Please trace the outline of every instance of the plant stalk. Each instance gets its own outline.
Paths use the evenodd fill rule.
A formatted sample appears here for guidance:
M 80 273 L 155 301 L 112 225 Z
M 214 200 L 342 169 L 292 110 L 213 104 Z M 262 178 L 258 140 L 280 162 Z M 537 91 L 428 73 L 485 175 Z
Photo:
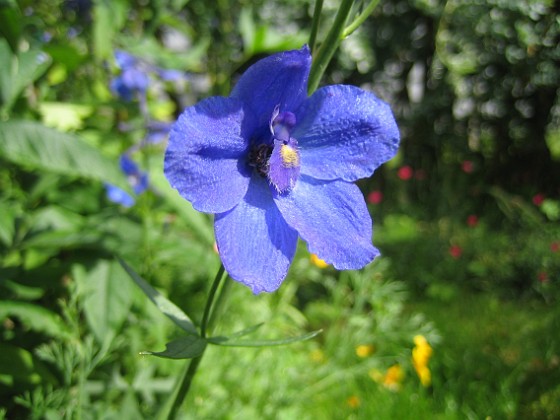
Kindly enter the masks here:
M 177 418 L 177 414 L 185 399 L 190 389 L 193 380 L 195 376 L 205 351 L 195 358 L 190 359 L 188 367 L 181 379 L 177 382 L 176 389 L 172 397 L 173 401 L 170 405 L 167 415 L 161 415 L 157 417 L 160 419 L 173 419 Z M 222 264 L 211 286 L 203 315 L 200 332 L 202 338 L 206 338 L 208 333 L 209 325 L 209 321 L 221 302 L 221 300 L 214 302 L 217 291 L 224 276 L 225 269 Z
M 333 24 L 323 43 L 322 43 L 312 64 L 309 77 L 308 88 L 308 94 L 312 94 L 317 88 L 326 69 L 341 41 L 341 36 L 345 28 L 345 25 L 354 0 L 342 0 Z

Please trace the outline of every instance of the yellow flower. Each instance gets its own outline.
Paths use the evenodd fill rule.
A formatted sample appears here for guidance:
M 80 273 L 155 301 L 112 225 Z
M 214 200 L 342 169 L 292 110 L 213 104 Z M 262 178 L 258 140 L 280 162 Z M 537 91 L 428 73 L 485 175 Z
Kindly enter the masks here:
M 383 385 L 387 388 L 391 390 L 395 391 L 399 390 L 402 382 L 404 378 L 404 372 L 399 364 L 396 364 L 390 367 L 389 367 L 384 377 L 383 381 Z
M 324 269 L 322 268 L 326 268 L 329 264 L 325 262 L 325 261 L 321 259 L 315 254 L 311 254 L 310 258 L 312 263 L 319 268 Z
M 361 358 L 365 358 L 369 356 L 374 353 L 375 348 L 373 345 L 369 345 L 363 344 L 357 346 L 355 351 L 357 356 Z
M 413 365 L 420 380 L 423 386 L 428 387 L 431 383 L 431 373 L 428 367 L 428 362 L 432 355 L 433 351 L 426 338 L 421 335 L 414 336 L 414 342 L 415 346 L 412 351 L 412 357 Z
M 357 396 L 353 395 L 347 398 L 347 404 L 352 408 L 356 408 L 360 406 L 361 402 L 359 398 Z

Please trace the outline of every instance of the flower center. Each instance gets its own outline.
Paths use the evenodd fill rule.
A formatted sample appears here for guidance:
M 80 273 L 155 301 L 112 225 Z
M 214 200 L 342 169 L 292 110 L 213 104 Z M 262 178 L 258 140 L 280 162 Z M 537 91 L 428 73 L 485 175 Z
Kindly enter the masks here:
M 250 165 L 263 177 L 267 177 L 270 184 L 274 186 L 279 193 L 283 193 L 293 189 L 299 176 L 300 168 L 300 158 L 297 140 L 289 135 L 296 123 L 296 119 L 294 114 L 290 112 L 279 112 L 278 105 L 273 112 L 272 116 L 269 123 L 269 128 L 271 135 L 268 142 L 262 143 L 253 147 L 249 153 L 248 160 Z

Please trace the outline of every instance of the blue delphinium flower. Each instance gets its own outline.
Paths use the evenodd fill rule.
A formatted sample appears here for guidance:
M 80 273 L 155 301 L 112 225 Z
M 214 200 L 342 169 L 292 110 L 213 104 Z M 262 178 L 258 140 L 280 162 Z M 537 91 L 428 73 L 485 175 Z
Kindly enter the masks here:
M 139 169 L 138 165 L 132 160 L 128 154 L 125 153 L 120 156 L 119 162 L 121 169 L 126 176 L 129 183 L 135 195 L 138 195 L 144 192 L 148 187 L 148 175 Z M 125 207 L 129 207 L 133 206 L 135 202 L 135 198 L 126 191 L 116 186 L 109 184 L 105 184 L 106 191 L 108 200 L 121 205 Z
M 399 141 L 399 132 L 389 106 L 372 94 L 352 86 L 338 85 L 323 87 L 307 98 L 307 82 L 312 58 L 306 45 L 302 49 L 275 54 L 256 63 L 243 74 L 229 97 L 210 97 L 186 109 L 172 128 L 165 156 L 164 172 L 171 185 L 199 211 L 215 214 L 215 238 L 224 267 L 233 279 L 250 287 L 254 293 L 275 291 L 284 279 L 295 253 L 298 237 L 307 242 L 309 251 L 338 269 L 360 269 L 380 254 L 372 244 L 372 222 L 363 196 L 353 181 L 370 176 L 377 167 L 395 155 Z

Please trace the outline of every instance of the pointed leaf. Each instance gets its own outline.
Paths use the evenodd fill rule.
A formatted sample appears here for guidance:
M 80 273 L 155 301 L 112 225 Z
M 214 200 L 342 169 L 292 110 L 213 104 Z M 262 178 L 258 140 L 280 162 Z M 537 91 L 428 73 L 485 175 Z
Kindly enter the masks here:
M 0 122 L 0 156 L 15 163 L 37 169 L 45 170 L 67 175 L 85 177 L 107 182 L 128 190 L 130 189 L 125 177 L 119 168 L 117 160 L 110 159 L 101 154 L 97 149 L 84 142 L 81 138 L 67 133 L 63 133 L 32 121 L 16 121 Z
M 166 350 L 161 352 L 151 352 L 147 351 L 140 353 L 164 358 L 179 359 L 188 359 L 200 356 L 205 350 L 207 343 L 206 339 L 196 336 L 185 336 L 170 342 L 166 344 Z
M 151 301 L 157 306 L 160 311 L 170 319 L 178 326 L 187 332 L 194 335 L 198 335 L 198 331 L 189 317 L 178 307 L 158 292 L 141 277 L 127 264 L 121 259 L 117 257 L 117 259 L 122 266 L 132 279 L 142 290 Z
M 224 346 L 241 347 L 262 347 L 277 346 L 284 345 L 307 340 L 312 338 L 316 336 L 322 332 L 322 330 L 318 330 L 313 332 L 304 334 L 299 336 L 276 340 L 233 340 L 227 337 L 213 337 L 208 339 L 208 342 L 212 344 Z
M 40 50 L 32 49 L 17 55 L 10 54 L 9 48 L 3 40 L 0 40 L 0 57 L 7 61 L 2 63 L 2 70 L 0 74 L 2 106 L 3 109 L 8 110 L 10 109 L 24 89 L 40 77 L 48 68 L 52 61 L 51 57 L 47 54 Z

